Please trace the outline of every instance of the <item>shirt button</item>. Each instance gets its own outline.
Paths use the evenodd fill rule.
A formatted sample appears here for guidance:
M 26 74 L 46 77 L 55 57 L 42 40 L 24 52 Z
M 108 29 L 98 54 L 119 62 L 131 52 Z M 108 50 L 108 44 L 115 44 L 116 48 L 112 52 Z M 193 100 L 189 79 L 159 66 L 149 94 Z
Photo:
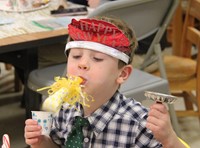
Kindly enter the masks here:
M 84 142 L 87 143 L 89 142 L 89 138 L 85 137 L 87 138 L 84 138 Z

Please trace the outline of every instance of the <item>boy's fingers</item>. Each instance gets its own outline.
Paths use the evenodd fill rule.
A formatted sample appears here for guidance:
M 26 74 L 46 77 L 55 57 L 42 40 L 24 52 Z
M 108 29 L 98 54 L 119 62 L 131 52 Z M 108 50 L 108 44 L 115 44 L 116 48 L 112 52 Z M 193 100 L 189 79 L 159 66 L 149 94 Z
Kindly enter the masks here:
M 154 133 L 158 131 L 160 131 L 159 126 L 156 125 L 151 123 L 147 123 L 146 126 L 146 127 L 152 131 Z
M 37 125 L 38 124 L 37 121 L 36 121 L 32 119 L 27 119 L 25 122 L 26 125 L 34 124 Z
M 156 126 L 162 124 L 163 120 L 153 116 L 149 116 L 147 119 L 147 123 L 148 123 L 152 124 Z
M 165 120 L 166 118 L 167 115 L 168 117 L 167 113 L 164 113 L 159 110 L 152 108 L 154 109 L 151 109 L 148 113 L 148 117 L 153 117 L 159 120 Z
M 36 131 L 38 132 L 25 132 L 24 137 L 27 139 L 33 139 L 37 137 L 41 136 L 41 131 Z
M 43 128 L 39 125 L 29 125 L 25 126 L 25 132 L 31 132 L 35 131 L 39 131 Z
M 150 110 L 155 109 L 163 113 L 169 112 L 168 111 L 165 105 L 160 103 L 156 103 L 152 105 L 151 104 Z
M 30 145 L 33 145 L 39 141 L 39 139 L 37 138 L 34 138 L 30 139 L 26 139 L 26 143 Z

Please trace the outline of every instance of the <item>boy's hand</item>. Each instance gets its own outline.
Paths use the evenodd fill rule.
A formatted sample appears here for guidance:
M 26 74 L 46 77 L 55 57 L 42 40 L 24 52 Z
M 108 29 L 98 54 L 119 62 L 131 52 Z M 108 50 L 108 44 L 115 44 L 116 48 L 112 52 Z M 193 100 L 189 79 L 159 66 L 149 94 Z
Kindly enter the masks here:
M 42 131 L 42 127 L 39 125 L 38 125 L 37 121 L 36 121 L 32 119 L 27 119 L 25 122 L 25 127 L 24 132 L 25 130 L 24 135 L 26 144 L 27 144 L 32 146 L 37 145 L 40 143 L 42 137 L 41 135 Z
M 148 115 L 146 127 L 150 129 L 153 133 L 156 139 L 162 143 L 163 145 L 170 144 L 174 140 L 172 140 L 173 138 L 177 139 L 176 135 L 173 129 L 170 121 L 170 117 L 167 110 L 166 106 L 160 103 L 155 103 L 157 104 L 153 104 L 150 108 L 149 114 Z

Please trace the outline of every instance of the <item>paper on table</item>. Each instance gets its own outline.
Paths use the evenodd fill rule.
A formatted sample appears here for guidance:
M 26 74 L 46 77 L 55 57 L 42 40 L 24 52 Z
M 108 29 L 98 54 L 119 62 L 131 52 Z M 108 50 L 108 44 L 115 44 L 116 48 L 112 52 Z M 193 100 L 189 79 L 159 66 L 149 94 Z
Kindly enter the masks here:
M 52 30 L 60 28 L 64 28 L 67 27 L 68 23 L 69 25 L 73 17 L 71 17 L 67 16 L 69 17 L 59 17 L 47 19 L 37 20 L 32 21 L 35 25 L 40 27 L 42 28 L 46 28 L 48 30 Z
M 0 17 L 0 25 L 10 24 L 15 22 L 15 19 L 11 18 L 8 18 Z

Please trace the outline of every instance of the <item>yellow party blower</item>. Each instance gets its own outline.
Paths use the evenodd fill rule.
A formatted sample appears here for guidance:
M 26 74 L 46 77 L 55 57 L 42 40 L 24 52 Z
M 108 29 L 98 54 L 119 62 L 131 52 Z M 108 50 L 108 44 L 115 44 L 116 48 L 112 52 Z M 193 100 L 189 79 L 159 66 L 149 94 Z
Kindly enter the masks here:
M 94 99 L 90 96 L 86 94 L 86 93 L 82 91 L 82 87 L 84 87 L 84 86 L 80 84 L 82 83 L 83 79 L 79 77 L 75 76 L 69 76 L 68 78 L 62 77 L 55 77 L 55 83 L 54 83 L 50 86 L 45 87 L 37 90 L 37 91 L 41 91 L 47 89 L 48 89 L 48 92 L 49 96 L 44 102 L 42 106 L 42 110 L 44 110 L 54 112 L 58 111 L 61 107 L 63 103 L 67 103 L 71 106 L 75 105 L 77 102 L 84 106 L 90 107 L 90 105 L 85 102 L 92 101 L 94 101 Z

